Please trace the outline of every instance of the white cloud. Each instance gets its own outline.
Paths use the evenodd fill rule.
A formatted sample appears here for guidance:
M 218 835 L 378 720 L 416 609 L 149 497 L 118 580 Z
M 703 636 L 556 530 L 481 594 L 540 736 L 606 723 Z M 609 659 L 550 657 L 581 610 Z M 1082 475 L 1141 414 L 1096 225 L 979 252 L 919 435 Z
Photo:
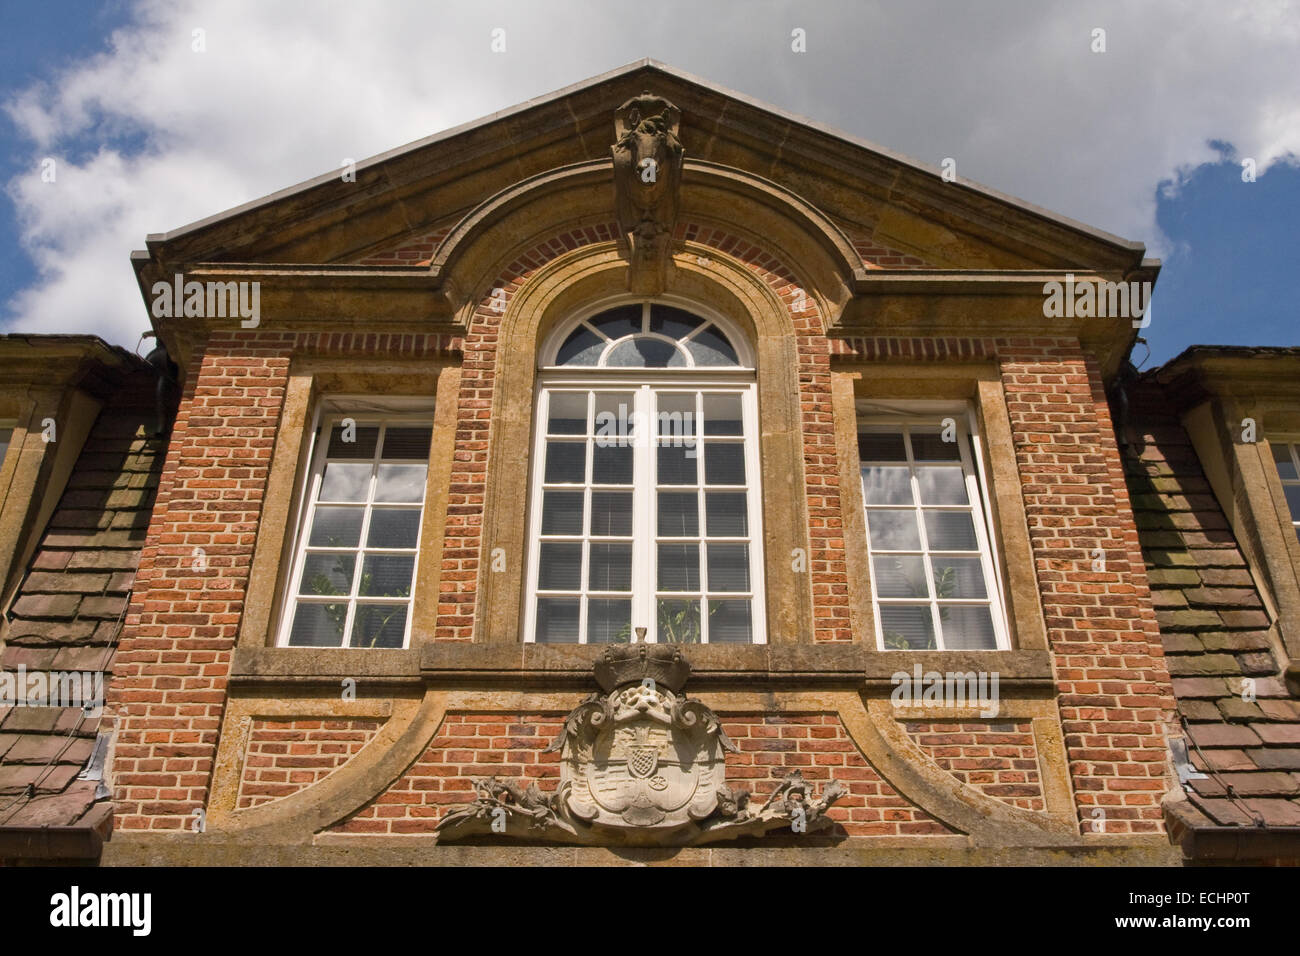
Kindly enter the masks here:
M 436 4 L 431 2 L 274 4 L 249 0 L 216 4 L 151 1 L 138 5 L 136 24 L 113 35 L 106 52 L 8 97 L 7 110 L 22 134 L 31 169 L 7 184 L 39 276 L 9 302 L 11 331 L 87 332 L 132 346 L 148 321 L 126 256 L 151 232 L 166 231 L 337 167 L 343 158 L 369 156 L 647 55 L 935 165 L 946 155 L 958 158 L 958 174 L 1160 249 L 1154 218 L 1156 184 L 1217 156 L 1206 141 L 1226 139 L 1260 168 L 1300 150 L 1300 20 L 1294 4 L 1283 0 L 1250 6 L 1158 0 L 1050 6 L 999 3 L 821 4 L 661 0 L 657 3 Z M 41 183 L 38 164 L 44 155 L 60 158 L 56 183 Z M 1093 27 L 1107 29 L 1107 53 L 1088 50 Z M 489 51 L 490 30 L 506 28 L 507 53 Z M 808 53 L 790 52 L 790 30 L 806 29 Z M 134 131 L 145 145 L 127 153 L 110 146 Z M 192 52 L 192 30 L 205 30 L 206 53 Z

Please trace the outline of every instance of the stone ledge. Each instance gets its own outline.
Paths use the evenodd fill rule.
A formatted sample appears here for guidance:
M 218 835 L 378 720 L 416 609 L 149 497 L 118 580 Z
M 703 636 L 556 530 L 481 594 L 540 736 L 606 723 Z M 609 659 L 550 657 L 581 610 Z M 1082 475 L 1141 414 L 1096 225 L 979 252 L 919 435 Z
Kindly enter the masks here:
M 833 847 L 806 847 L 750 845 L 675 849 L 462 845 L 439 845 L 426 837 L 374 837 L 320 835 L 312 846 L 228 841 L 190 834 L 153 836 L 119 834 L 104 849 L 101 864 L 107 866 L 399 866 L 856 866 L 1180 866 L 1182 854 L 1162 836 L 1138 836 L 1083 839 L 1076 845 L 1064 847 L 974 847 L 964 837 L 850 838 Z
M 531 684 L 588 686 L 592 679 L 592 663 L 603 652 L 603 645 L 563 645 L 432 643 L 408 650 L 377 650 L 239 647 L 233 653 L 231 684 L 294 684 L 336 681 L 349 677 L 371 684 Z M 693 645 L 683 648 L 692 665 L 691 690 L 707 685 L 754 684 L 825 685 L 888 688 L 895 673 L 913 674 L 918 664 L 924 672 L 997 672 L 1000 685 L 1053 690 L 1051 657 L 1048 651 L 880 651 L 858 644 L 793 644 L 785 645 Z

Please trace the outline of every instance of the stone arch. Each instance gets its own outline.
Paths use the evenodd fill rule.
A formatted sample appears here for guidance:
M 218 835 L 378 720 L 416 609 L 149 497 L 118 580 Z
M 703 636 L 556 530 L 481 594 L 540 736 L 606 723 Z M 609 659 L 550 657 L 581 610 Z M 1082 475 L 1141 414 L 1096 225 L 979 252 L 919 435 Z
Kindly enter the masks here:
M 476 607 L 477 641 L 518 642 L 524 589 L 523 568 L 527 545 L 525 503 L 528 498 L 528 451 L 531 447 L 537 349 L 556 326 L 593 301 L 625 295 L 626 267 L 612 240 L 565 253 L 534 272 L 513 293 L 496 330 L 496 341 L 510 345 L 497 351 L 486 461 L 520 463 L 523 467 L 489 467 L 483 495 L 482 549 L 484 554 L 498 553 L 508 557 L 505 572 L 479 571 Z M 702 304 L 748 334 L 756 357 L 759 400 L 763 424 L 760 446 L 763 493 L 763 530 L 769 642 L 796 640 L 809 633 L 812 611 L 810 575 L 796 572 L 789 557 L 792 549 L 809 547 L 802 445 L 799 352 L 787 304 L 758 273 L 730 255 L 689 242 L 685 253 L 679 256 L 665 293 L 678 300 Z
M 598 229 L 599 238 L 586 232 L 592 223 L 608 223 L 613 211 L 610 162 L 597 160 L 560 167 L 523 180 L 493 195 L 468 212 L 439 243 L 428 268 L 462 322 L 472 317 L 487 277 L 496 276 L 541 237 L 573 232 L 579 244 L 615 237 Z M 790 190 L 746 171 L 716 163 L 686 159 L 682 184 L 681 221 L 722 223 L 729 232 L 740 228 L 733 221 L 737 207 L 745 209 L 745 225 L 773 257 L 801 270 L 803 286 L 816 301 L 827 322 L 835 320 L 868 272 L 850 240 L 833 220 Z

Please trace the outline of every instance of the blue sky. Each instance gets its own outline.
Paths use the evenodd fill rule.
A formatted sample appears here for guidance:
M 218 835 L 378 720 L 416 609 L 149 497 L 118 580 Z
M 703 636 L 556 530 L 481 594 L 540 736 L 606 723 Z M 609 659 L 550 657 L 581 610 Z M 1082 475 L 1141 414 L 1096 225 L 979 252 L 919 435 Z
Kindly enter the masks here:
M 40 5 L 6 1 L 3 6 L 4 30 L 0 30 L 0 97 L 7 98 L 15 91 L 48 80 L 68 64 L 102 51 L 111 32 L 130 21 L 130 7 L 121 1 L 100 6 L 72 0 L 44 0 Z M 21 244 L 15 204 L 0 197 L 0 304 L 6 304 L 15 291 L 35 281 L 35 266 Z M 30 152 L 20 147 L 19 133 L 9 116 L 0 112 L 0 180 L 5 182 L 30 171 Z M 92 145 L 92 137 L 83 137 L 83 149 Z
M 1057 5 L 988 0 L 975 9 L 934 0 L 912 2 L 757 0 L 701 5 L 690 0 L 658 0 L 650 18 L 635 0 L 443 3 L 391 0 L 369 4 L 324 0 L 305 5 L 274 0 L 121 0 L 101 5 L 52 0 L 38 4 L 5 3 L 0 51 L 0 323 L 6 331 L 91 331 L 131 348 L 148 324 L 127 259 L 149 233 L 165 231 L 365 157 L 647 56 L 930 164 L 955 156 L 959 175 L 1146 245 L 1165 262 L 1154 299 L 1148 368 L 1194 343 L 1300 345 L 1287 282 L 1300 271 L 1295 229 L 1300 217 L 1300 18 L 1291 0 L 1226 5 L 1208 2 L 1099 0 Z M 490 30 L 507 30 L 507 53 L 489 51 Z M 1249 156 L 1259 164 L 1256 182 L 1242 182 L 1240 161 Z M 806 30 L 807 53 L 790 50 L 791 27 Z M 39 181 L 44 157 L 56 158 L 57 182 Z M 1089 49 L 1096 28 L 1106 30 L 1106 51 Z M 202 29 L 204 50 L 194 51 L 193 31 Z

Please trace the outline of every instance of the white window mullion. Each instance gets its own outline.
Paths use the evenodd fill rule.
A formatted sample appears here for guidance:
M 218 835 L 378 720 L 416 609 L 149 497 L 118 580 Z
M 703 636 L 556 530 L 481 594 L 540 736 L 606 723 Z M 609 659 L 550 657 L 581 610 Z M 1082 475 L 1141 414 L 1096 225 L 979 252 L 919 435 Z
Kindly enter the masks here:
M 646 641 L 656 641 L 655 590 L 657 586 L 657 493 L 655 483 L 657 464 L 657 421 L 653 420 L 655 397 L 650 385 L 643 385 L 635 391 L 634 405 L 645 433 L 633 444 L 633 561 L 630 639 L 635 640 L 637 627 L 646 627 Z

